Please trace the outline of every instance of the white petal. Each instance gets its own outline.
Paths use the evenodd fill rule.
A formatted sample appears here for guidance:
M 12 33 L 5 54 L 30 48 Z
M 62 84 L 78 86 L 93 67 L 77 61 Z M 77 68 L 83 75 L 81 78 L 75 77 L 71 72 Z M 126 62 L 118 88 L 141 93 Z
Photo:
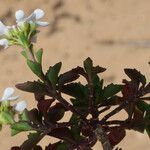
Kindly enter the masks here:
M 30 22 L 32 22 L 36 20 L 36 14 L 32 13 L 30 16 L 25 19 L 25 21 Z
M 18 26 L 20 27 L 24 25 L 25 21 L 21 21 L 17 23 L 17 27 Z
M 8 40 L 6 39 L 1 39 L 0 41 L 0 45 L 4 47 L 5 49 L 8 48 L 9 44 Z
M 6 100 L 13 101 L 11 100 L 16 100 L 20 97 L 18 96 L 12 96 L 10 97 Z
M 10 87 L 9 87 L 5 89 L 1 100 L 4 101 L 2 100 L 7 100 L 9 98 L 13 95 L 15 91 L 14 88 Z
M 49 25 L 49 23 L 47 22 L 40 21 L 36 21 L 36 23 L 39 27 L 40 26 L 44 27 Z
M 15 14 L 16 20 L 16 22 L 18 22 L 22 21 L 25 17 L 24 11 L 22 10 L 18 10 L 18 12 L 17 10 Z
M 0 35 L 2 35 L 6 32 L 5 31 L 7 28 L 0 20 Z
M 36 15 L 36 20 L 43 18 L 44 14 L 45 14 L 43 10 L 39 9 L 35 9 L 37 10 L 34 10 L 34 14 Z
M 17 103 L 14 107 L 15 110 L 20 112 L 24 111 L 25 108 L 27 108 L 27 104 L 26 101 L 21 101 Z

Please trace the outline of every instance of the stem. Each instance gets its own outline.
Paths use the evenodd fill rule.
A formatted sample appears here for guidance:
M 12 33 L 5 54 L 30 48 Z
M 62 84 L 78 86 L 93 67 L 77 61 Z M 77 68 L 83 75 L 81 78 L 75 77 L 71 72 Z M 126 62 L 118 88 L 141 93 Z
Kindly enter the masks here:
M 33 46 L 32 45 L 27 49 L 27 53 L 28 59 L 34 62 L 36 62 L 36 60 L 34 56 L 33 50 Z
M 89 101 L 88 102 L 88 107 L 90 108 L 88 108 L 91 113 L 93 118 L 97 118 L 97 114 L 96 116 L 94 108 L 94 102 L 93 104 L 94 100 L 94 96 L 93 98 L 94 92 L 93 86 L 92 79 L 91 75 L 89 75 L 87 79 L 88 85 L 89 94 L 88 95 L 89 99 L 88 97 Z
M 95 134 L 97 138 L 101 143 L 103 148 L 103 150 L 112 150 L 112 147 L 110 143 L 106 133 L 103 131 L 102 126 L 99 125 L 99 127 L 98 125 L 96 131 L 95 129 Z
M 91 126 L 89 124 L 88 120 L 81 114 L 80 113 L 78 110 L 74 109 L 75 108 L 62 97 L 61 96 L 60 94 L 55 93 L 54 96 L 54 98 L 58 100 L 62 105 L 73 113 L 80 117 L 83 121 L 83 122 L 89 126 L 90 128 Z
M 100 122 L 101 122 L 101 124 L 105 123 L 106 121 L 107 120 L 114 115 L 123 109 L 125 109 L 123 108 L 127 106 L 127 102 L 125 101 L 121 104 L 119 105 L 121 106 L 119 106 L 109 113 L 104 117 L 103 118 Z
M 110 106 L 107 106 L 102 109 L 103 110 L 98 111 L 99 115 L 104 112 L 108 110 L 109 108 L 110 110 Z

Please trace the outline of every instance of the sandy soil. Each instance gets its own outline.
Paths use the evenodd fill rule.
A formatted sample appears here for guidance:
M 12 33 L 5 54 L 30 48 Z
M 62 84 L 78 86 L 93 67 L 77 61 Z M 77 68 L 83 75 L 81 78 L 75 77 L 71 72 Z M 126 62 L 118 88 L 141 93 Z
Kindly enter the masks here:
M 149 16 L 150 12 L 150 1 L 146 0 L 90 0 L 31 0 L 0 0 L 0 17 L 5 23 L 10 24 L 14 22 L 14 14 L 16 10 L 21 9 L 25 10 L 28 14 L 36 8 L 42 8 L 46 13 L 45 20 L 48 20 L 51 24 L 49 27 L 42 29 L 40 35 L 39 33 L 37 48 L 44 47 L 44 69 L 48 68 L 48 66 L 57 62 L 63 61 L 63 71 L 78 65 L 82 65 L 82 61 L 87 57 L 90 56 L 95 63 L 108 68 L 107 72 L 102 75 L 108 84 L 110 82 L 120 83 L 125 76 L 123 69 L 126 67 L 137 68 L 146 75 L 148 80 L 150 79 L 150 72 L 148 63 L 150 54 L 150 20 Z M 23 58 L 20 54 L 20 48 L 16 47 L 12 47 L 7 50 L 0 52 L 0 64 L 1 68 L 0 85 L 0 93 L 2 94 L 3 89 L 9 86 L 13 86 L 17 83 L 24 82 L 24 81 L 33 79 L 36 77 L 28 70 Z M 137 133 L 128 132 L 126 138 L 118 145 L 126 150 L 149 150 L 150 144 L 148 136 Z M 8 128 L 4 128 L 0 134 L 0 145 L 2 150 L 9 150 L 12 145 L 20 145 L 22 141 L 27 137 L 23 134 L 10 138 L 10 132 Z M 33 99 L 32 95 L 16 90 L 21 95 L 22 99 L 28 100 L 29 108 L 35 105 Z M 100 144 L 95 146 L 95 150 L 100 150 L 101 148 Z M 48 137 L 42 143 L 48 143 Z

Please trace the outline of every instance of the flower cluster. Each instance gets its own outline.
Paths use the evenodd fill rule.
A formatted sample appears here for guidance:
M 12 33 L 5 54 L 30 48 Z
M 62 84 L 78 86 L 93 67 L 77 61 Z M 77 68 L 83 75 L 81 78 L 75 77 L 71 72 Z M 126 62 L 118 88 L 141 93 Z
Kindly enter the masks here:
M 16 11 L 15 18 L 16 16 L 16 25 L 8 26 L 4 25 L 0 20 L 0 36 L 3 38 L 0 41 L 0 46 L 5 47 L 3 48 L 8 48 L 8 46 L 13 45 L 19 45 L 25 48 L 27 48 L 29 47 L 31 42 L 33 42 L 32 40 L 37 32 L 37 27 L 41 26 L 43 27 L 48 25 L 50 23 L 41 21 L 39 20 L 44 17 L 44 11 L 40 9 L 37 9 L 27 17 L 25 17 L 25 15 L 24 11 L 20 10 Z
M 13 105 L 10 105 L 11 101 L 14 101 L 18 99 L 20 97 L 18 96 L 14 96 L 14 92 L 15 92 L 14 88 L 10 87 L 9 87 L 5 89 L 2 97 L 0 100 L 0 124 L 8 124 L 12 122 L 13 124 L 13 119 L 15 114 L 17 113 L 21 113 L 26 109 L 27 105 L 26 101 L 20 101 L 17 103 Z
M 20 96 L 13 96 L 14 92 L 15 92 L 14 88 L 10 87 L 9 87 L 5 89 L 2 97 L 0 100 L 1 103 L 6 103 L 7 101 L 7 103 L 11 101 L 17 100 L 19 97 Z M 17 103 L 18 104 L 13 105 L 14 110 L 16 110 L 18 112 L 22 112 L 27 106 L 26 102 L 25 101 L 21 101 Z

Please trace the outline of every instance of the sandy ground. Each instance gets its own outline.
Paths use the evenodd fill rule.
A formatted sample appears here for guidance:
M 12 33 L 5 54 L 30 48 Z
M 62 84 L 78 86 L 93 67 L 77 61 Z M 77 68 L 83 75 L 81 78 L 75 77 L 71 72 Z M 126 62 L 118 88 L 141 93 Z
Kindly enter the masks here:
M 90 0 L 31 0 L 0 0 L 0 18 L 9 25 L 14 22 L 14 14 L 16 10 L 21 9 L 25 10 L 27 14 L 36 8 L 42 8 L 46 13 L 45 20 L 49 21 L 51 25 L 47 28 L 41 29 L 41 33 L 39 34 L 37 48 L 44 47 L 44 69 L 48 68 L 48 66 L 57 62 L 62 61 L 63 63 L 63 71 L 78 65 L 82 65 L 82 61 L 87 57 L 90 56 L 96 64 L 106 67 L 108 70 L 102 75 L 108 84 L 109 82 L 120 83 L 125 76 L 123 69 L 126 67 L 137 68 L 146 75 L 148 80 L 150 79 L 150 71 L 148 63 L 147 63 L 150 59 L 150 20 L 149 16 L 150 12 L 150 1 L 146 0 Z M 25 61 L 20 54 L 20 48 L 16 47 L 12 47 L 7 50 L 0 52 L 0 66 L 1 70 L 0 83 L 0 93 L 2 94 L 3 89 L 9 86 L 13 86 L 17 83 L 24 82 L 24 81 L 34 79 L 35 77 L 26 66 Z M 126 138 L 118 145 L 125 150 L 149 150 L 150 144 L 148 136 L 137 133 L 128 132 Z M 0 150 L 9 150 L 12 145 L 20 145 L 22 141 L 27 137 L 23 134 L 10 138 L 10 132 L 8 128 L 4 128 L 0 134 Z M 29 108 L 36 104 L 34 104 L 33 96 L 30 94 L 16 90 L 21 95 L 22 99 L 28 100 Z M 98 150 L 102 149 L 99 143 L 94 149 Z M 48 143 L 48 137 L 41 144 Z

